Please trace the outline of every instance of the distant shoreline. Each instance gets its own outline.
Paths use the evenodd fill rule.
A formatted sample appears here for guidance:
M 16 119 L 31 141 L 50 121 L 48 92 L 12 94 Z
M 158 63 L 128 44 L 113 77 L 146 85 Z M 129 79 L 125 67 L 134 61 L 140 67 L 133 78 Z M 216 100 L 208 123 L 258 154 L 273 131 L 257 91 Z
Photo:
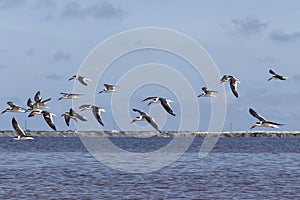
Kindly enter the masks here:
M 139 137 L 144 138 L 157 136 L 155 137 L 189 137 L 193 136 L 200 137 L 211 136 L 218 137 L 216 136 L 223 137 L 235 137 L 233 138 L 242 137 L 275 137 L 280 138 L 284 137 L 291 138 L 296 138 L 300 137 L 300 131 L 243 131 L 221 132 L 190 132 L 186 131 L 178 132 L 173 131 L 160 133 L 156 132 L 148 131 L 86 131 L 82 132 L 78 131 L 79 132 L 71 131 L 55 131 L 57 132 L 49 131 L 27 131 L 26 133 L 31 136 L 36 137 L 80 137 L 84 136 L 89 137 Z M 0 131 L 0 137 L 12 137 L 18 135 L 13 131 Z

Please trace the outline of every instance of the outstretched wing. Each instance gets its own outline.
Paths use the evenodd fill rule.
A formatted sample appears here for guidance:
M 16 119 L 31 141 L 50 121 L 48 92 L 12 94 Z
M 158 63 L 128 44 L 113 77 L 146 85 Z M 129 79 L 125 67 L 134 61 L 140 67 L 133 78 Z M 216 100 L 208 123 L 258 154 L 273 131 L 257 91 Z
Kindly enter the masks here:
M 92 110 L 94 116 L 101 125 L 104 126 L 104 124 L 101 117 L 101 111 L 99 107 L 95 106 L 94 107 L 93 105 Z
M 87 86 L 86 80 L 88 80 L 84 77 L 80 76 L 78 76 L 78 81 L 82 84 L 86 86 Z
M 105 86 L 107 90 L 113 90 L 114 86 L 115 85 L 104 84 L 104 86 Z
M 34 98 L 35 103 L 36 102 L 40 102 L 41 101 L 40 92 L 39 90 L 35 95 Z
M 139 114 L 143 116 L 148 116 L 146 113 L 140 110 L 133 108 L 135 109 L 131 109 L 135 112 L 141 113 Z
M 277 74 L 271 69 L 269 69 L 269 73 L 276 76 L 277 75 L 279 74 Z
M 238 81 L 233 78 L 231 79 L 230 80 L 230 87 L 234 95 L 238 98 L 237 86 L 238 82 Z
M 52 116 L 49 112 L 44 110 L 45 111 L 41 111 L 43 112 L 43 116 L 48 125 L 54 130 L 56 131 L 56 128 L 53 122 L 53 120 Z
M 261 121 L 267 122 L 265 121 L 268 121 L 263 117 L 260 115 L 255 111 L 251 108 L 250 107 L 249 111 L 251 115 Z
M 165 110 L 170 114 L 174 116 L 176 116 L 173 111 L 168 101 L 164 98 L 160 98 L 161 103 Z
M 12 125 L 14 129 L 18 134 L 18 135 L 22 136 L 26 136 L 26 134 L 22 129 L 17 122 L 13 116 L 12 121 Z
M 6 103 L 12 108 L 18 108 L 20 106 L 18 106 L 12 102 L 10 101 Z
M 145 101 L 157 98 L 158 97 L 148 97 L 144 99 L 141 101 Z
M 154 128 L 159 132 L 161 132 L 158 127 L 157 123 L 155 122 L 154 118 L 153 118 L 149 116 L 145 116 L 146 121 Z

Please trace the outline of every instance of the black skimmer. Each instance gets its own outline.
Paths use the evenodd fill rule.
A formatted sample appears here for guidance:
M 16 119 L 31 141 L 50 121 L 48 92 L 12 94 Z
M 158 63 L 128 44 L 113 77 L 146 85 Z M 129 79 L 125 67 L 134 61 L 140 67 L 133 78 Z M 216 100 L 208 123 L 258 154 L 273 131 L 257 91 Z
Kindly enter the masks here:
M 273 80 L 286 80 L 287 78 L 287 77 L 280 75 L 276 73 L 271 69 L 270 68 L 269 73 L 273 75 L 273 76 L 268 79 L 268 81 Z
M 199 97 L 203 97 L 201 96 L 206 97 L 216 97 L 212 94 L 217 93 L 217 91 L 209 90 L 208 91 L 207 87 L 202 87 L 202 89 L 204 93 L 203 93 L 197 96 Z
M 67 93 L 60 92 L 62 93 L 59 94 L 62 94 L 61 98 L 60 96 L 58 100 L 65 99 L 78 99 L 79 97 L 80 96 L 84 94 Z
M 176 116 L 173 111 L 170 105 L 170 102 L 174 102 L 172 101 L 171 100 L 160 97 L 148 97 L 143 100 L 141 101 L 145 101 L 149 100 L 150 102 L 149 101 L 148 106 L 153 103 L 160 102 L 164 109 L 170 114 L 174 116 Z
M 77 113 L 71 108 L 70 108 L 69 112 L 66 112 L 60 116 L 64 116 L 65 121 L 68 127 L 69 125 L 70 119 L 72 119 L 77 122 L 78 122 L 77 119 L 81 120 L 82 121 L 87 121 L 87 119 L 81 115 Z
M 77 80 L 82 84 L 86 86 L 87 86 L 87 82 L 92 80 L 90 79 L 89 78 L 77 75 L 73 75 L 70 79 L 69 77 L 69 81 L 72 80 Z
M 43 116 L 48 125 L 54 130 L 56 131 L 56 128 L 53 121 L 53 116 L 54 114 L 44 110 L 42 111 L 41 112 L 41 113 Z
M 44 110 L 38 109 L 34 109 L 29 113 L 28 117 L 34 117 L 36 115 L 42 115 L 42 111 Z
M 117 86 L 113 85 L 105 84 L 103 85 L 107 88 L 100 91 L 98 92 L 101 93 L 109 93 L 116 92 L 115 87 Z
M 83 104 L 85 105 L 82 105 L 78 108 L 82 110 L 80 111 L 88 110 L 92 110 L 92 112 L 97 121 L 103 126 L 104 126 L 104 124 L 101 117 L 101 112 L 105 112 L 105 109 L 102 109 L 96 106 L 87 104 Z
M 237 85 L 239 83 L 240 83 L 236 78 L 230 75 L 225 75 L 221 78 L 220 82 L 222 83 L 224 82 L 228 82 L 230 83 L 230 87 L 234 95 L 238 98 Z
M 45 99 L 47 100 L 42 100 L 40 93 L 40 91 L 39 91 L 35 94 L 34 99 L 35 103 L 32 102 L 31 98 L 29 98 L 27 102 L 27 106 L 30 107 L 30 108 L 25 111 L 28 111 L 36 109 L 47 109 L 46 103 L 51 100 L 51 98 Z
M 278 127 L 284 124 L 281 124 L 273 122 L 268 121 L 263 117 L 256 112 L 251 108 L 249 110 L 250 114 L 259 120 L 259 122 L 257 122 L 250 128 L 252 129 L 256 127 L 257 126 L 267 127 L 272 128 L 280 128 Z
M 161 132 L 158 127 L 157 123 L 156 123 L 154 118 L 151 117 L 146 113 L 142 111 L 137 109 L 133 109 L 134 112 L 137 112 L 141 115 L 139 116 L 134 118 L 131 122 L 132 123 L 136 122 L 137 121 L 145 121 L 145 120 L 154 128 L 159 132 L 161 133 Z
M 17 132 L 18 136 L 11 139 L 11 141 L 20 140 L 33 140 L 33 137 L 27 135 L 19 125 L 14 117 L 12 119 L 12 125 L 15 131 Z
M 24 113 L 26 110 L 22 108 L 10 101 L 7 102 L 7 103 L 10 107 L 11 108 L 7 108 L 3 111 L 2 111 L 1 115 L 2 114 L 6 112 L 19 112 Z

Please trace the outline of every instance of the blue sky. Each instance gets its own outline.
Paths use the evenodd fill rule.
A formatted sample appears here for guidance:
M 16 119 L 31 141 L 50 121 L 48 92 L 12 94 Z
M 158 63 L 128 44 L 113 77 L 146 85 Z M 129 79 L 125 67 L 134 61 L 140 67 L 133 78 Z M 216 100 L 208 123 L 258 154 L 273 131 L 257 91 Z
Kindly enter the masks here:
M 148 27 L 159 27 L 173 29 L 181 32 L 191 37 L 204 47 L 216 64 L 222 74 L 232 74 L 242 82 L 239 86 L 240 98 L 236 100 L 226 84 L 227 100 L 227 115 L 223 130 L 228 130 L 231 122 L 233 130 L 248 130 L 256 120 L 247 112 L 250 106 L 269 120 L 287 124 L 279 130 L 299 130 L 300 109 L 298 101 L 300 94 L 300 74 L 299 67 L 300 25 L 296 19 L 300 19 L 299 1 L 240 1 L 236 0 L 228 1 L 183 1 L 175 0 L 157 1 L 140 1 L 136 0 L 126 1 L 117 0 L 107 1 L 78 1 L 0 0 L 0 31 L 1 35 L 0 58 L 0 71 L 2 75 L 0 106 L 3 111 L 7 107 L 6 102 L 10 100 L 21 106 L 26 107 L 26 102 L 29 97 L 33 98 L 36 91 L 40 90 L 43 98 L 53 97 L 48 107 L 58 116 L 54 119 L 59 130 L 66 130 L 74 128 L 73 124 L 67 127 L 60 115 L 71 107 L 71 101 L 57 101 L 60 92 L 71 92 L 74 84 L 66 80 L 76 73 L 85 58 L 94 47 L 109 37 L 123 31 L 135 28 Z M 135 55 L 130 55 L 121 62 L 134 65 L 152 62 L 162 62 L 171 65 L 182 62 L 182 68 L 185 63 L 171 56 L 150 51 Z M 24 114 L 5 113 L 0 118 L 0 129 L 11 130 L 11 117 L 15 116 L 23 127 L 26 118 L 28 128 L 32 130 L 50 130 L 39 116 L 28 120 Z M 96 103 L 109 111 L 103 114 L 103 118 L 105 125 L 104 130 L 113 130 L 113 122 L 110 110 L 110 96 L 101 97 L 96 95 Z M 210 101 L 202 98 L 199 102 L 203 123 L 199 130 L 206 130 L 209 121 Z M 269 68 L 290 78 L 285 82 L 267 82 Z M 138 97 L 148 96 L 154 93 L 174 98 L 170 92 L 165 93 L 156 88 L 146 87 L 146 91 L 137 91 Z M 167 123 L 163 130 L 174 130 L 178 125 L 178 119 L 173 119 L 168 116 Z M 200 93 L 205 83 L 201 80 L 192 79 L 192 83 L 196 93 Z M 148 111 L 145 105 L 133 100 L 129 104 Z M 179 113 L 179 108 L 175 100 L 173 105 L 175 112 Z M 129 122 L 136 114 L 127 117 Z M 102 89 L 102 82 L 97 88 Z

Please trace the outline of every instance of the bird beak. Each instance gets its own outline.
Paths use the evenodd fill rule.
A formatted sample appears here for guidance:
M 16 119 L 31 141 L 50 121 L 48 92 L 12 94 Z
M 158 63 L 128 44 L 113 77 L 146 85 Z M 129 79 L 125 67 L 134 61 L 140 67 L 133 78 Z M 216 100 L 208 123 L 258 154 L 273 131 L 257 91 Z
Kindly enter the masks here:
M 2 114 L 6 112 L 7 111 L 5 110 L 0 113 Z
M 152 104 L 152 101 L 151 101 L 146 105 L 148 106 Z
M 256 127 L 258 125 L 254 124 L 250 129 L 252 129 Z
M 272 77 L 268 79 L 268 81 L 272 80 Z

